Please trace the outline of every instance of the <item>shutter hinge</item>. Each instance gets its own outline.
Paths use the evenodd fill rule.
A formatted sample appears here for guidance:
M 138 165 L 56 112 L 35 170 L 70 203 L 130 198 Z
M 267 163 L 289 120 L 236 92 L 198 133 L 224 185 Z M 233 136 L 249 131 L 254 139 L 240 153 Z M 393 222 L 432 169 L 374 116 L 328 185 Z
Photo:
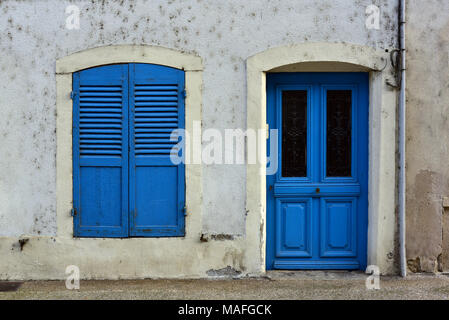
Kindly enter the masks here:
M 76 92 L 72 91 L 71 90 L 70 97 L 73 101 L 74 100 L 76 96 Z
M 185 217 L 186 215 L 187 217 L 187 208 L 185 204 L 183 208 L 184 209 L 182 209 Z
M 73 217 L 77 215 L 77 212 L 76 208 L 72 208 L 71 211 L 71 216 Z
M 184 90 L 186 89 L 182 90 L 182 94 L 183 98 L 186 98 L 187 94 L 186 95 L 186 90 Z

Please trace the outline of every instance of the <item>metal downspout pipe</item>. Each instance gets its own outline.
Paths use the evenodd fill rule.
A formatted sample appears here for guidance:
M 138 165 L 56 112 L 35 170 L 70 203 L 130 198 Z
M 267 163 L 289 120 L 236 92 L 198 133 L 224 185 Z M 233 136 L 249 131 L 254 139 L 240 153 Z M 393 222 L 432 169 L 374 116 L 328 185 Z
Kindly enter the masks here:
M 400 266 L 400 273 L 402 277 L 406 277 L 407 273 L 406 246 L 406 221 L 405 217 L 406 209 L 406 157 L 405 150 L 406 152 L 406 95 L 405 91 L 406 85 L 406 60 L 405 37 L 405 22 L 406 18 L 405 13 L 405 0 L 399 0 L 399 24 L 400 66 L 400 83 L 399 106 L 399 157 L 399 165 L 400 169 L 399 176 L 398 204 L 399 210 L 399 232 Z

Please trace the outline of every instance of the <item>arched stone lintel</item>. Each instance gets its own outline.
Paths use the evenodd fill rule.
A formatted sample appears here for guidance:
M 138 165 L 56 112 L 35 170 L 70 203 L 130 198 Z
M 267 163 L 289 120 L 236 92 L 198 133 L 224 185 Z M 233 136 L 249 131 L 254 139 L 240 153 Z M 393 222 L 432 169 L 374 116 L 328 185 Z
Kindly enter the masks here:
M 247 60 L 248 68 L 267 72 L 280 67 L 302 63 L 311 63 L 315 62 L 328 63 L 341 63 L 349 65 L 357 66 L 358 69 L 362 68 L 368 71 L 380 71 L 384 69 L 388 62 L 389 53 L 383 50 L 375 49 L 371 47 L 344 43 L 305 43 L 287 46 L 272 48 L 252 56 Z
M 184 70 L 187 71 L 202 71 L 203 67 L 201 58 L 194 54 L 182 52 L 158 46 L 136 45 L 114 45 L 89 49 L 74 53 L 65 57 L 58 59 L 56 63 L 56 74 L 67 74 L 93 67 L 110 64 L 125 63 L 146 63 L 157 64 Z

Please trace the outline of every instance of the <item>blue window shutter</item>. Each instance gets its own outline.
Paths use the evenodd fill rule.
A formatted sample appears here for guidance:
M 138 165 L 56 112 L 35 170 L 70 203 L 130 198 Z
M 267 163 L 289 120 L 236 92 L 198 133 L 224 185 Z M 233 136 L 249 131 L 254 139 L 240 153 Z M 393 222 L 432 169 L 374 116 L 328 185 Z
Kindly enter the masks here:
M 176 142 L 170 141 L 170 134 L 176 128 L 184 129 L 184 71 L 163 66 L 136 63 L 129 66 L 130 90 L 130 153 L 129 157 L 130 173 L 129 177 L 130 185 L 129 193 L 130 219 L 130 236 L 153 237 L 184 236 L 185 176 L 185 168 L 183 164 L 174 165 L 170 160 L 170 153 Z
M 74 73 L 73 78 L 73 107 L 73 170 L 74 192 L 74 235 L 80 237 L 128 237 L 128 64 L 97 67 Z

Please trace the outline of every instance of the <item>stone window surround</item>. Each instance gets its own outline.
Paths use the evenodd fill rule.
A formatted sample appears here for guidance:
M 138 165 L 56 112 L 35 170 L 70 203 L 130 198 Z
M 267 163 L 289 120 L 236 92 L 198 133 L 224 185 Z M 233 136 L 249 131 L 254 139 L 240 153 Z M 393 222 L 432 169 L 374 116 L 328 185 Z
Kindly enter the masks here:
M 396 220 L 395 216 L 396 196 L 396 182 L 395 178 L 396 160 L 396 116 L 397 92 L 387 82 L 394 84 L 388 51 L 375 49 L 371 47 L 342 43 L 305 43 L 269 49 L 247 59 L 247 128 L 258 130 L 266 127 L 266 72 L 369 72 L 369 130 L 368 233 L 367 264 L 379 266 L 382 274 L 395 274 L 394 260 Z M 246 207 L 247 211 L 246 236 L 251 238 L 250 243 L 258 242 L 260 271 L 265 271 L 266 225 L 266 164 L 247 164 L 247 172 Z M 266 154 L 266 145 L 262 144 L 260 154 Z

